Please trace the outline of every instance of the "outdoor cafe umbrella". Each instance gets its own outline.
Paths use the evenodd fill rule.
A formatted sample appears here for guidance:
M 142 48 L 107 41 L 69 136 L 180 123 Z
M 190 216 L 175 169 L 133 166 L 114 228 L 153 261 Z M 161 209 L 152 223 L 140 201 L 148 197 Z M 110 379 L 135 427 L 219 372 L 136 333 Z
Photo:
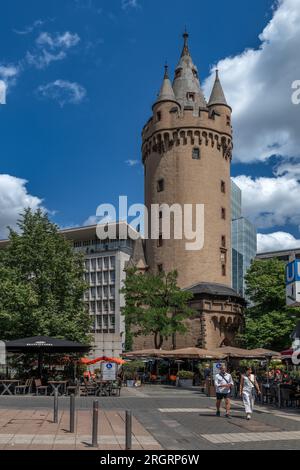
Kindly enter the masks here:
M 225 357 L 225 355 L 221 352 L 215 353 L 208 350 L 203 349 L 194 347 L 188 347 L 190 348 L 176 349 L 178 350 L 169 351 L 165 352 L 164 355 L 171 358 L 175 358 L 184 359 L 182 358 L 191 359 L 216 359 L 214 358 L 221 359 Z
M 102 361 L 104 362 L 115 363 L 119 365 L 121 365 L 125 364 L 126 361 L 122 359 L 118 358 L 103 356 L 102 357 L 98 357 L 94 359 L 86 358 L 82 358 L 78 361 L 81 363 L 86 365 L 90 365 L 95 364 Z
M 139 350 L 128 352 L 121 355 L 124 357 L 129 357 L 127 358 L 136 357 L 148 357 L 157 358 L 164 357 L 169 353 L 172 351 L 168 351 L 156 349 L 146 349 L 144 350 Z
M 38 367 L 39 377 L 42 373 L 43 355 L 45 353 L 50 353 L 54 354 L 61 353 L 85 353 L 89 351 L 91 347 L 78 342 L 68 341 L 70 340 L 54 338 L 46 336 L 36 336 L 34 337 L 23 338 L 5 342 L 6 351 L 12 353 L 18 353 L 29 354 L 31 353 L 38 354 Z
M 282 355 L 278 352 L 267 349 L 261 348 L 257 348 L 255 349 L 249 350 L 250 353 L 255 355 L 258 358 L 264 358 L 269 357 L 280 358 L 281 356 Z

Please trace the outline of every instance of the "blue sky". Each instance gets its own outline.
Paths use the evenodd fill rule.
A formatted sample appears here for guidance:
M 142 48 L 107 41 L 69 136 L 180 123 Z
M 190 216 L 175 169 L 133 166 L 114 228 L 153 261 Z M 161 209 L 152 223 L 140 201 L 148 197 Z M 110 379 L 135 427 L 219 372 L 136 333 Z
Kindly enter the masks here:
M 178 60 L 182 45 L 182 34 L 185 24 L 190 34 L 190 48 L 203 83 L 209 83 L 210 70 L 215 63 L 237 57 L 248 49 L 258 50 L 263 40 L 258 37 L 271 20 L 274 13 L 274 0 L 216 0 L 209 2 L 194 0 L 127 0 L 53 0 L 47 2 L 11 0 L 2 7 L 0 19 L 0 80 L 1 68 L 16 67 L 15 76 L 3 78 L 6 84 L 6 105 L 0 106 L 0 174 L 28 181 L 20 185 L 26 193 L 25 201 L 34 196 L 33 205 L 41 204 L 53 213 L 52 217 L 60 226 L 80 225 L 95 214 L 96 207 L 103 202 L 116 203 L 119 195 L 128 195 L 130 203 L 143 202 L 143 172 L 140 163 L 141 129 L 150 114 L 152 104 L 161 83 L 164 63 L 167 59 L 172 71 Z M 263 176 L 272 181 L 283 176 L 278 173 L 274 178 L 274 167 L 284 163 L 298 165 L 297 157 L 290 148 L 287 155 L 274 157 L 264 154 L 264 144 L 256 149 L 255 157 L 246 158 L 245 142 L 239 143 L 240 155 L 235 156 L 232 172 L 233 176 L 244 176 L 244 188 L 257 178 Z M 299 239 L 299 222 L 293 223 L 294 213 L 287 219 L 278 218 L 259 227 L 261 233 L 286 232 Z M 6 207 L 2 222 L 13 222 L 14 215 L 7 215 Z M 249 214 L 254 220 L 253 209 L 246 205 Z M 294 0 L 282 0 L 293 7 Z M 224 88 L 226 93 L 226 74 L 224 70 Z M 238 113 L 243 123 L 245 114 Z M 232 91 L 228 80 L 229 97 Z M 258 213 L 265 212 L 258 206 Z M 269 144 L 274 145 L 271 136 Z

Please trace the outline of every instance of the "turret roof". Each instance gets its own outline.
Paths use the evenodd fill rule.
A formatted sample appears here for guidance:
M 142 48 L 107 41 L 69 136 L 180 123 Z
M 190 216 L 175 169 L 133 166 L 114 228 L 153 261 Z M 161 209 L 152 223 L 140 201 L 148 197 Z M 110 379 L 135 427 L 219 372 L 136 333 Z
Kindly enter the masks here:
M 188 41 L 189 36 L 187 32 L 183 33 L 184 43 L 180 60 L 176 68 L 174 81 L 173 82 L 173 88 L 177 101 L 184 106 L 197 106 L 201 108 L 206 108 L 207 106 L 202 90 L 201 90 L 197 67 L 194 64 L 189 50 Z
M 163 81 L 156 103 L 163 101 L 176 101 L 175 95 L 172 86 L 168 73 L 168 67 L 169 66 L 165 65 L 165 71 Z
M 219 76 L 218 70 L 216 70 L 216 75 L 214 84 L 210 98 L 208 105 L 208 106 L 217 105 L 228 105 L 226 100 L 222 86 L 220 81 Z

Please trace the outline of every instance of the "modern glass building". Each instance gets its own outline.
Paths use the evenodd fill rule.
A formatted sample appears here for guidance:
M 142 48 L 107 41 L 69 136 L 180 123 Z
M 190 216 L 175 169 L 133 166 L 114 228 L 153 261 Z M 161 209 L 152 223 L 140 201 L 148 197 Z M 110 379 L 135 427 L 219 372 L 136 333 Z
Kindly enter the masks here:
M 239 187 L 232 181 L 231 184 L 232 221 L 232 286 L 240 295 L 245 296 L 245 276 L 249 267 L 256 256 L 257 250 L 257 234 L 256 227 L 248 220 L 242 216 L 242 193 Z

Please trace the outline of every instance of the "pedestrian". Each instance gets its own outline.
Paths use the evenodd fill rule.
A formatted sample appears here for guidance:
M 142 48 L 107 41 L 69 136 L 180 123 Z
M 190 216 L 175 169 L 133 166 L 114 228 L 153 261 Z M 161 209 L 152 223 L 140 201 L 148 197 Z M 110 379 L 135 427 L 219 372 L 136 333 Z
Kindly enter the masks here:
M 234 384 L 231 374 L 227 373 L 225 365 L 222 365 L 218 374 L 216 374 L 214 382 L 216 390 L 216 406 L 217 410 L 216 412 L 216 416 L 220 417 L 220 409 L 221 403 L 223 399 L 225 400 L 226 412 L 226 417 L 230 419 L 230 393 L 232 388 Z
M 251 419 L 253 412 L 254 405 L 255 391 L 256 390 L 259 396 L 261 394 L 260 389 L 255 376 L 252 372 L 252 367 L 247 367 L 245 374 L 243 374 L 241 378 L 240 389 L 240 394 L 243 400 L 247 420 Z

